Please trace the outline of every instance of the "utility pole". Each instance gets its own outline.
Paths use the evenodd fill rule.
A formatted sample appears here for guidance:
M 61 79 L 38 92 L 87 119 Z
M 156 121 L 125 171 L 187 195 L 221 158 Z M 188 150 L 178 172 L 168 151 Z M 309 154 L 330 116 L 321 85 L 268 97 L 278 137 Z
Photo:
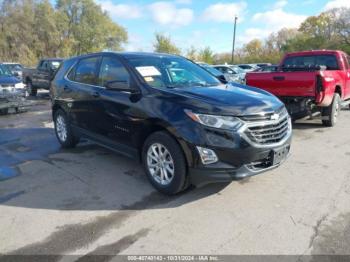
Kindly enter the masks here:
M 232 53 L 231 64 L 234 64 L 234 60 L 235 46 L 236 30 L 237 21 L 238 17 L 236 16 L 235 15 L 234 22 L 234 27 L 233 38 Z

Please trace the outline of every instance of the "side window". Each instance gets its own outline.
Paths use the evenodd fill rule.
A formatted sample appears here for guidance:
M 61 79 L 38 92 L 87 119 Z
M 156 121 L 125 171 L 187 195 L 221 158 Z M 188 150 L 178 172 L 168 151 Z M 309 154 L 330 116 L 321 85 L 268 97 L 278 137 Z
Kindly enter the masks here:
M 38 69 L 44 70 L 46 67 L 46 61 L 41 61 L 39 66 Z
M 121 62 L 116 58 L 114 57 L 103 57 L 100 69 L 98 80 L 98 85 L 100 86 L 104 86 L 108 82 L 129 82 L 130 80 L 130 76 L 128 72 Z
M 75 81 L 75 73 L 77 66 L 77 64 L 74 65 L 74 66 L 69 72 L 67 76 L 68 79 L 72 81 Z
M 342 57 L 343 62 L 344 60 L 344 64 L 346 69 L 349 69 L 349 57 L 347 57 L 347 56 L 343 54 Z
M 75 69 L 75 72 L 74 81 L 78 82 L 92 85 L 96 85 L 96 72 L 99 60 L 99 57 L 88 57 L 90 58 L 81 59 Z

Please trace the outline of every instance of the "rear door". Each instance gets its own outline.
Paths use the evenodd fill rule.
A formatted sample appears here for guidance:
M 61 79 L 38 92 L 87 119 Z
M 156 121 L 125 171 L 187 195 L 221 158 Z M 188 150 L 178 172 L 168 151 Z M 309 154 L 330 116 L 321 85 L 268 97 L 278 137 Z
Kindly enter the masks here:
M 70 111 L 71 119 L 72 123 L 76 126 L 85 130 L 91 130 L 91 126 L 93 126 L 93 118 L 95 112 L 91 111 L 91 103 L 95 101 L 95 89 L 97 82 L 97 74 L 101 56 L 95 55 L 96 56 L 91 56 L 80 59 L 72 69 L 67 74 L 62 96 L 68 105 Z
M 48 89 L 49 89 L 49 87 L 51 79 L 51 63 L 50 61 L 46 61 L 44 65 L 44 68 L 41 70 L 39 78 L 41 79 L 39 79 L 41 87 L 41 88 Z
M 44 76 L 42 76 L 47 67 L 47 62 L 43 60 L 39 63 L 39 64 L 36 70 L 33 70 L 32 81 L 33 86 L 41 88 L 43 87 L 42 78 Z

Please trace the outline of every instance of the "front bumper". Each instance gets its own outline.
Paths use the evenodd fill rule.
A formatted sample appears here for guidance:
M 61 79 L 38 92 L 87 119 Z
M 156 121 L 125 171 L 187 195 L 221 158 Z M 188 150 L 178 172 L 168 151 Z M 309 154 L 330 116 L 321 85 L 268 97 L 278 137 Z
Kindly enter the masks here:
M 192 184 L 199 187 L 212 183 L 227 182 L 231 182 L 235 180 L 238 180 L 257 175 L 271 170 L 276 168 L 280 166 L 289 156 L 290 145 L 289 143 L 284 146 L 288 149 L 288 153 L 282 161 L 275 165 L 273 165 L 271 161 L 269 164 L 271 154 L 273 150 L 269 153 L 266 154 L 266 161 L 265 165 L 258 168 L 254 168 L 254 165 L 251 163 L 246 164 L 239 167 L 235 167 L 229 164 L 220 162 L 215 164 L 203 167 L 191 168 L 189 170 L 190 179 Z
M 229 182 L 235 180 L 260 174 L 278 167 L 287 159 L 290 151 L 292 133 L 290 130 L 284 139 L 279 143 L 269 146 L 261 146 L 247 142 L 247 137 L 242 134 L 230 134 L 233 136 L 228 136 L 228 134 L 216 133 L 216 139 L 213 140 L 212 133 L 205 132 L 208 140 L 216 143 L 207 144 L 205 147 L 214 151 L 220 161 L 213 164 L 205 165 L 201 162 L 199 154 L 194 145 L 191 145 L 193 158 L 192 165 L 189 165 L 189 172 L 191 183 L 197 186 L 201 186 L 209 183 L 222 182 Z M 283 152 L 279 159 L 276 161 L 276 154 L 282 152 Z

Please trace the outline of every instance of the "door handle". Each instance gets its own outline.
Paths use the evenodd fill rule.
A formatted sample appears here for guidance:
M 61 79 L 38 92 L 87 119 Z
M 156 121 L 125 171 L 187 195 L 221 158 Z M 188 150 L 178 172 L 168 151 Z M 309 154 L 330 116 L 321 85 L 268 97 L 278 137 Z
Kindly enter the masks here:
M 100 93 L 96 91 L 94 92 L 92 92 L 91 95 L 96 98 L 100 97 Z
M 281 81 L 285 80 L 285 77 L 283 76 L 275 76 L 274 75 L 273 80 L 277 81 Z

